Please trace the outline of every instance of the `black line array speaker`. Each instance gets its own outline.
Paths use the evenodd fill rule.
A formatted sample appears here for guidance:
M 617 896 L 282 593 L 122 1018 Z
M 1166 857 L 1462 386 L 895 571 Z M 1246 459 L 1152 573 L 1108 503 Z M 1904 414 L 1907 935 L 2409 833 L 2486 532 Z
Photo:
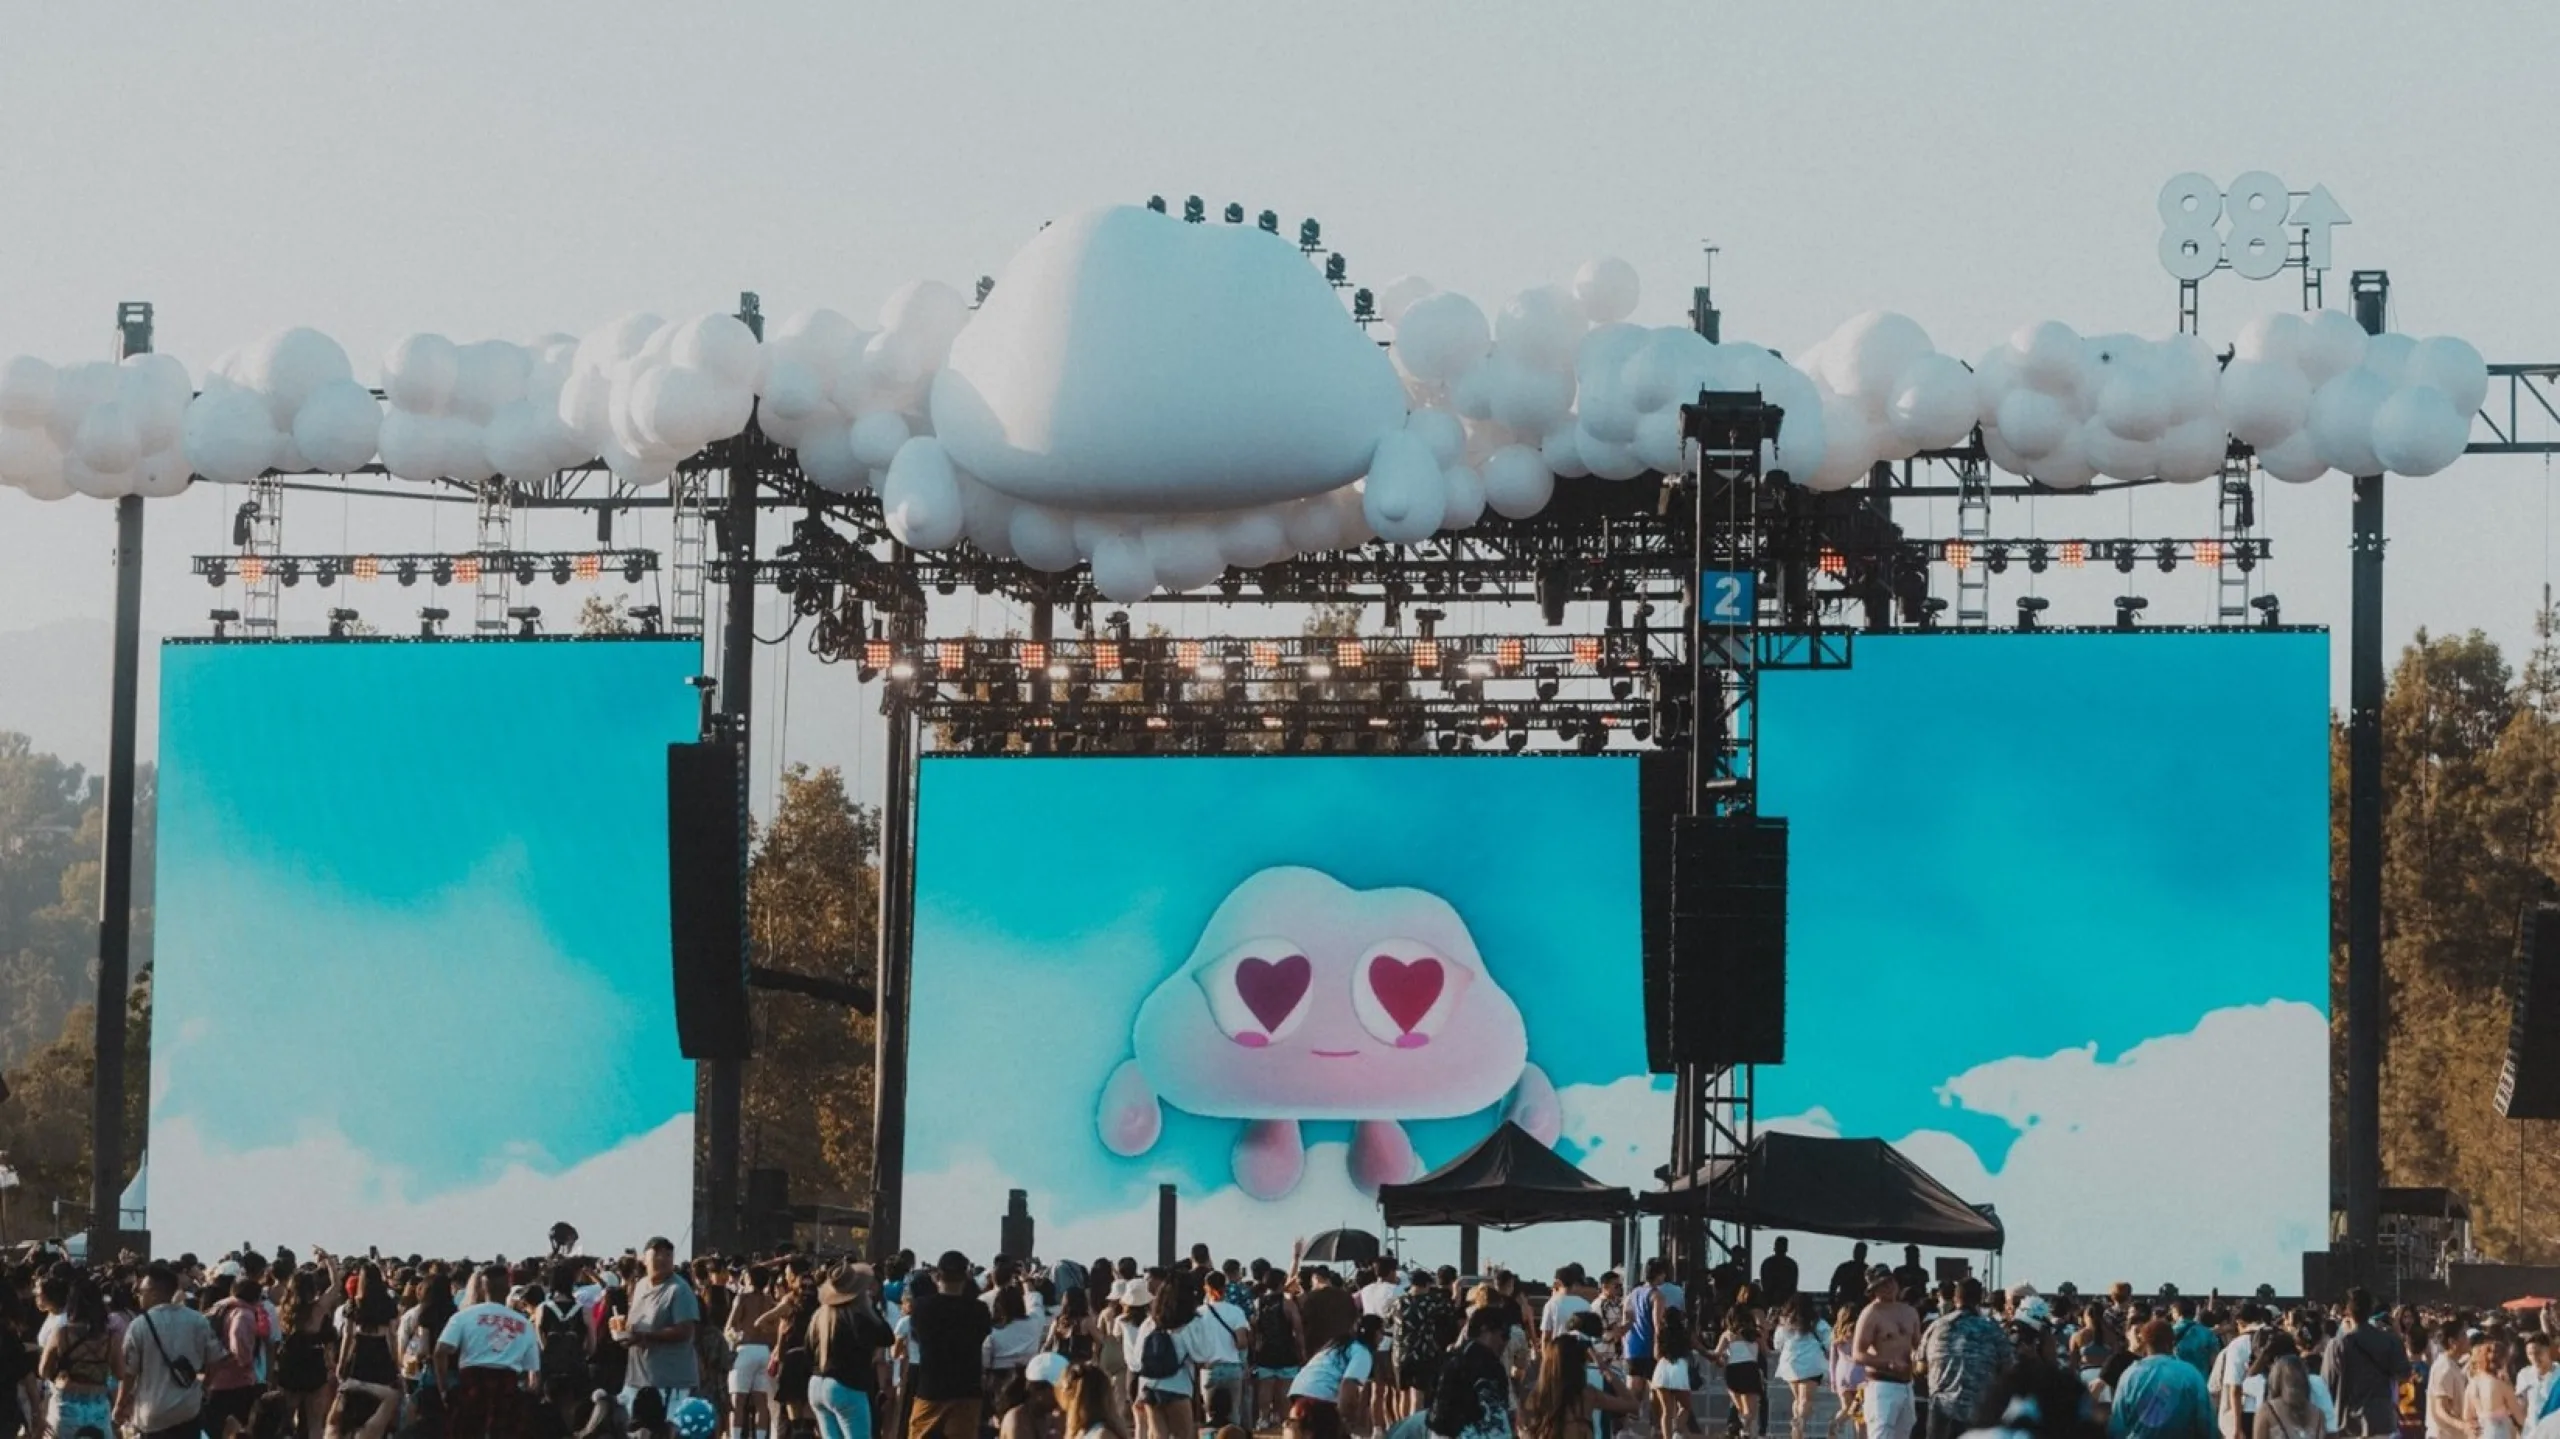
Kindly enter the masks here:
M 1679 817 L 1672 820 L 1670 913 L 1667 953 L 1667 1056 L 1675 1062 L 1712 1066 L 1782 1063 L 1785 1053 L 1787 825 L 1780 817 Z
M 2524 910 L 2511 988 L 2512 1016 L 2507 1056 L 2497 1091 L 2498 1112 L 2509 1119 L 2560 1119 L 2560 906 L 2539 903 Z
M 745 776 L 734 745 L 716 742 L 670 744 L 668 751 L 668 836 L 670 925 L 676 1023 L 682 1056 L 697 1060 L 742 1060 L 752 1056 L 745 895 L 747 838 Z

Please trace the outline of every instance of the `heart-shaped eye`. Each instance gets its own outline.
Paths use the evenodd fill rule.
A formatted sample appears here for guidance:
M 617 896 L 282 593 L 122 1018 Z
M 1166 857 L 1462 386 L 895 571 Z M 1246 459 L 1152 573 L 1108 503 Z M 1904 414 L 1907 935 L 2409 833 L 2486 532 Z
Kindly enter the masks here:
M 1247 941 L 1195 972 L 1215 1023 L 1232 1041 L 1252 1049 L 1265 1046 L 1291 1034 L 1303 1019 L 1312 982 L 1312 964 L 1293 942 L 1279 937 Z
M 1471 974 L 1467 969 L 1436 954 L 1420 943 L 1391 941 L 1371 949 L 1355 970 L 1353 1008 L 1364 1029 L 1380 1041 L 1401 1048 L 1417 1048 L 1428 1043 L 1455 1009 Z

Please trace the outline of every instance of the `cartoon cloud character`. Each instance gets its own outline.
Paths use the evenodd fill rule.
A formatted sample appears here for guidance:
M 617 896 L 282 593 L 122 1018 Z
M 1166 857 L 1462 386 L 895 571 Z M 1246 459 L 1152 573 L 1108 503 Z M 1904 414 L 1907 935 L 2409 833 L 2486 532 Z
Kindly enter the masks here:
M 1261 870 L 1241 882 L 1216 908 L 1186 963 L 1146 997 L 1134 1022 L 1134 1058 L 1121 1062 L 1104 1088 L 1098 1119 L 1104 1145 L 1124 1158 L 1149 1151 L 1161 1136 L 1161 1102 L 1195 1114 L 1248 1121 L 1232 1155 L 1235 1179 L 1246 1192 L 1265 1201 L 1289 1194 L 1304 1172 L 1301 1120 L 1351 1120 L 1356 1124 L 1348 1165 L 1362 1191 L 1416 1178 L 1420 1162 L 1399 1121 L 1459 1117 L 1509 1098 L 1507 1116 L 1550 1145 L 1561 1126 L 1556 1093 L 1544 1073 L 1529 1061 L 1521 1011 L 1489 974 L 1464 921 L 1446 900 L 1412 887 L 1356 890 L 1315 869 L 1290 866 Z

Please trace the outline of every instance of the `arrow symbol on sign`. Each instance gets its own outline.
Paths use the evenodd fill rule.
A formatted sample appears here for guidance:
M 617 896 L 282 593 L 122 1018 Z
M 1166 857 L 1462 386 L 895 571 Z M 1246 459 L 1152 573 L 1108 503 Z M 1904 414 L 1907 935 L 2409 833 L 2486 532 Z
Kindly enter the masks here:
M 2351 218 L 2336 201 L 2324 185 L 2315 185 L 2296 206 L 2289 223 L 2304 230 L 2306 265 L 2313 270 L 2325 270 L 2331 266 L 2331 230 L 2333 226 L 2351 224 Z

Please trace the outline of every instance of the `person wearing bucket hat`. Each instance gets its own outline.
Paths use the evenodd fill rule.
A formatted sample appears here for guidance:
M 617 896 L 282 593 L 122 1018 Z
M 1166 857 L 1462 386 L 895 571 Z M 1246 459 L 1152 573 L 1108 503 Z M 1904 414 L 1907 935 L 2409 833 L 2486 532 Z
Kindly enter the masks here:
M 843 1263 L 831 1270 L 818 1289 L 819 1307 L 809 1324 L 808 1341 L 813 1363 L 807 1398 L 823 1439 L 870 1439 L 879 1351 L 892 1341 L 892 1331 L 873 1303 L 872 1271 L 866 1265 Z
M 1891 1269 L 1878 1263 L 1867 1270 L 1868 1303 L 1859 1315 L 1852 1339 L 1852 1358 L 1868 1375 L 1862 1394 L 1867 1439 L 1907 1439 L 1918 1417 L 1912 1388 L 1914 1355 L 1919 1336 L 1918 1313 L 1900 1296 L 1900 1286 Z

